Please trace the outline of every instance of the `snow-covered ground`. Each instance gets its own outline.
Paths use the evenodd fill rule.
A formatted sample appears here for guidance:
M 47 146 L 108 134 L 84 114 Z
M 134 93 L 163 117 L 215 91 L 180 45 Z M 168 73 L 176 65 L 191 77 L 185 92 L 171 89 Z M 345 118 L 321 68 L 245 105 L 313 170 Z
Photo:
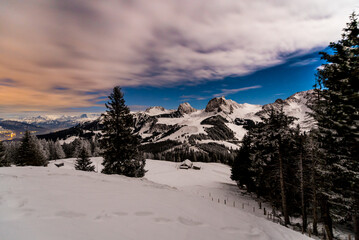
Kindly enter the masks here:
M 64 162 L 64 167 L 58 168 L 51 162 L 48 167 L 20 167 L 0 168 L 0 239 L 13 240 L 84 239 L 88 240 L 95 239 L 167 239 L 267 239 L 286 240 L 309 239 L 308 237 L 272 222 L 263 217 L 258 209 L 254 214 L 250 206 L 254 201 L 243 197 L 233 181 L 229 179 L 230 171 L 228 166 L 215 163 L 195 163 L 201 170 L 184 170 L 178 169 L 178 163 L 148 160 L 146 168 L 148 171 L 144 179 L 133 179 L 122 176 L 78 171 L 74 170 L 73 163 L 74 159 L 56 160 L 56 163 Z M 95 166 L 101 167 L 101 158 L 92 158 Z M 248 200 L 246 207 L 242 210 L 242 204 Z M 233 201 L 237 201 L 237 206 L 233 206 Z M 223 199 L 227 201 L 226 206 Z

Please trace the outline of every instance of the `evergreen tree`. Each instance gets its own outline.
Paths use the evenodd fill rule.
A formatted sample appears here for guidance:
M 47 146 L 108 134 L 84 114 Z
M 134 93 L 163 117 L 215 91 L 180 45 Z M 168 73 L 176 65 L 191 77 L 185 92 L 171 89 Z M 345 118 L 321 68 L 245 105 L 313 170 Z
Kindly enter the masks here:
M 50 160 L 54 160 L 57 159 L 55 147 L 55 143 L 51 140 L 50 140 L 47 142 L 49 151 L 49 155 L 48 159 Z
M 308 184 L 310 189 L 310 195 L 309 197 L 311 200 L 312 217 L 313 221 L 312 225 L 313 229 L 312 228 L 313 232 L 314 235 L 318 235 L 318 192 L 318 184 L 319 186 L 318 175 L 316 169 L 319 164 L 318 161 L 319 160 L 318 153 L 318 140 L 316 139 L 317 133 L 314 133 L 318 130 L 314 129 L 313 129 L 305 140 L 304 145 L 305 153 L 309 163 L 308 165 L 309 171 L 309 180 L 310 184 Z
M 254 185 L 252 172 L 250 171 L 251 165 L 250 152 L 250 148 L 251 140 L 249 134 L 247 134 L 243 137 L 242 141 L 242 145 L 235 158 L 232 166 L 231 173 L 231 179 L 238 182 L 240 186 L 244 186 L 245 185 L 248 191 L 251 192 L 254 190 Z
M 42 146 L 42 147 L 44 154 L 45 158 L 48 160 L 50 160 L 50 152 L 49 143 L 46 139 L 42 139 L 40 140 L 39 140 Z
M 54 159 L 62 159 L 66 157 L 66 156 L 60 143 L 58 139 L 54 144 L 54 150 L 56 158 Z
M 278 111 L 273 108 L 266 112 L 267 116 L 262 117 L 262 122 L 258 124 L 250 130 L 253 142 L 250 155 L 251 161 L 251 170 L 253 173 L 253 179 L 256 187 L 257 195 L 268 194 L 270 199 L 274 203 L 279 201 L 283 212 L 285 225 L 289 224 L 289 212 L 290 208 L 287 204 L 293 201 L 289 201 L 287 197 L 292 196 L 289 186 L 292 181 L 296 182 L 293 177 L 295 172 L 295 166 L 292 155 L 291 149 L 293 149 L 294 139 L 293 133 L 294 132 L 291 126 L 295 118 L 285 115 L 282 108 Z M 292 197 L 291 199 L 293 200 L 296 198 Z M 277 198 L 279 194 L 280 199 Z
M 332 238 L 331 220 L 327 210 L 331 204 L 331 216 L 338 221 L 348 221 L 350 216 L 353 220 L 356 239 L 359 239 L 359 192 L 357 189 L 359 185 L 359 166 L 358 162 L 359 138 L 359 131 L 358 129 L 359 121 L 359 40 L 358 15 L 354 13 L 350 16 L 350 20 L 342 35 L 342 39 L 335 43 L 333 41 L 329 46 L 332 51 L 330 53 L 322 52 L 322 59 L 326 60 L 328 64 L 325 64 L 318 70 L 316 84 L 318 96 L 316 103 L 312 108 L 314 112 L 314 117 L 318 124 L 318 139 L 320 143 L 321 159 L 318 171 L 324 181 L 320 190 L 322 201 L 322 206 L 325 217 L 325 224 L 329 238 Z
M 139 137 L 133 134 L 133 117 L 130 113 L 129 108 L 125 105 L 125 101 L 120 87 L 115 87 L 109 97 L 109 101 L 106 105 L 107 110 L 105 114 L 102 115 L 103 119 L 103 139 L 101 140 L 103 152 L 102 154 L 104 159 L 103 163 L 104 169 L 101 171 L 106 174 L 120 174 L 132 177 L 140 177 L 144 176 L 145 172 L 144 168 L 145 164 L 145 160 L 138 151 L 139 141 Z
M 95 171 L 95 166 L 92 166 L 92 163 L 89 157 L 89 155 L 88 150 L 84 147 L 83 147 L 80 152 L 77 161 L 76 159 L 75 168 L 76 170 L 87 171 Z
M 21 166 L 31 165 L 32 166 L 47 166 L 47 161 L 41 149 L 41 145 L 39 141 L 36 137 L 36 136 L 31 135 L 29 131 L 26 131 L 21 143 L 21 145 L 19 149 L 17 158 L 16 165 Z
M 4 143 L 6 151 L 5 156 L 5 161 L 11 163 L 9 164 L 16 163 L 18 154 L 18 149 L 20 148 L 21 142 L 16 141 L 12 141 L 10 142 L 6 142 Z
M 297 171 L 298 169 L 296 178 L 299 180 L 300 185 L 299 190 L 297 193 L 300 198 L 300 204 L 302 219 L 302 232 L 306 232 L 308 223 L 307 217 L 310 200 L 312 199 L 312 191 L 315 192 L 315 178 L 312 178 L 312 169 L 316 167 L 313 164 L 313 158 L 314 160 L 313 151 L 314 147 L 309 135 L 305 133 L 301 133 L 299 124 L 295 130 L 295 143 L 293 151 L 294 151 L 293 156 L 298 159 L 295 162 L 298 164 Z M 313 213 L 313 232 L 317 232 L 315 231 L 317 221 L 316 210 Z M 316 202 L 312 206 L 316 209 Z
M 2 141 L 0 141 L 0 167 L 5 167 L 10 166 L 10 163 L 6 157 L 6 150 L 4 145 Z
M 96 157 L 100 156 L 101 151 L 100 146 L 97 135 L 96 135 L 91 142 L 91 146 L 92 154 L 93 157 Z

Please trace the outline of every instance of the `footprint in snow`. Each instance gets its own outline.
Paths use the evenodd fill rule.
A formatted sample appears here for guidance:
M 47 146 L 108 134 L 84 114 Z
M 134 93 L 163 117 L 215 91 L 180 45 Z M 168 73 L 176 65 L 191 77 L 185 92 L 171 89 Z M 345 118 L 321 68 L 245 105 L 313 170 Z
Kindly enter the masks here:
M 26 199 L 22 199 L 24 200 L 19 201 L 18 206 L 20 208 L 24 207 L 28 202 L 28 200 Z
M 159 217 L 158 218 L 154 218 L 155 222 L 160 223 L 165 223 L 172 222 L 172 220 L 167 218 Z
M 129 214 L 126 212 L 122 212 L 118 211 L 120 212 L 116 212 L 112 213 L 115 214 L 117 216 L 125 216 Z
M 230 227 L 222 227 L 221 230 L 223 230 L 227 232 L 236 232 L 240 230 L 240 228 L 236 227 L 228 226 Z
M 96 216 L 95 219 L 96 221 L 100 221 L 104 220 L 109 219 L 112 217 L 110 214 L 103 212 L 102 213 Z
M 189 226 L 198 226 L 203 224 L 202 222 L 196 221 L 186 218 L 182 217 L 178 217 L 178 221 L 183 224 Z
M 86 214 L 77 212 L 69 211 L 59 211 L 58 213 L 57 211 L 55 215 L 60 217 L 69 218 L 75 218 L 79 217 L 86 216 Z
M 148 216 L 153 215 L 153 212 L 145 211 L 141 211 L 139 212 L 135 212 L 135 215 L 138 216 Z

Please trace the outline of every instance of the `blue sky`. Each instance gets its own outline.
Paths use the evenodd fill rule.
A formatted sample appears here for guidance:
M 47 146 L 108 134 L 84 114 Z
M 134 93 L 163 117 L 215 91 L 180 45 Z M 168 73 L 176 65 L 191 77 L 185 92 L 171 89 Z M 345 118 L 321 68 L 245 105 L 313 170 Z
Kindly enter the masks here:
M 264 104 L 273 102 L 279 98 L 284 99 L 297 92 L 312 89 L 315 82 L 315 78 L 316 68 L 325 62 L 320 60 L 319 49 L 312 53 L 290 59 L 284 63 L 276 66 L 257 71 L 248 75 L 240 77 L 227 77 L 223 79 L 215 81 L 207 81 L 202 84 L 191 86 L 182 85 L 169 87 L 147 87 L 123 88 L 125 95 L 126 104 L 131 105 L 133 109 L 143 109 L 149 106 L 162 106 L 169 109 L 177 108 L 178 105 L 183 102 L 188 102 L 194 107 L 198 109 L 203 109 L 211 98 L 220 95 L 225 95 L 226 99 L 231 99 L 239 103 Z M 243 91 L 239 91 L 235 93 L 227 93 L 222 89 L 243 89 Z M 253 86 L 256 88 L 246 90 L 244 89 Z

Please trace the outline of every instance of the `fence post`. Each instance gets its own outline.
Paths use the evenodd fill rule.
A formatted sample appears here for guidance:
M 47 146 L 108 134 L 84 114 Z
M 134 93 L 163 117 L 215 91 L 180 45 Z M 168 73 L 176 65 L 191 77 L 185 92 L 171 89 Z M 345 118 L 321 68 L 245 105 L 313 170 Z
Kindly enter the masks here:
M 233 203 L 233 207 L 235 207 L 235 200 Z
M 262 205 L 260 201 L 259 204 L 259 209 L 262 209 Z
M 266 214 L 266 208 L 262 208 L 265 209 L 263 211 L 265 216 Z
M 226 206 L 226 199 L 224 199 L 224 203 Z
M 255 207 L 253 207 L 253 212 L 255 212 Z

